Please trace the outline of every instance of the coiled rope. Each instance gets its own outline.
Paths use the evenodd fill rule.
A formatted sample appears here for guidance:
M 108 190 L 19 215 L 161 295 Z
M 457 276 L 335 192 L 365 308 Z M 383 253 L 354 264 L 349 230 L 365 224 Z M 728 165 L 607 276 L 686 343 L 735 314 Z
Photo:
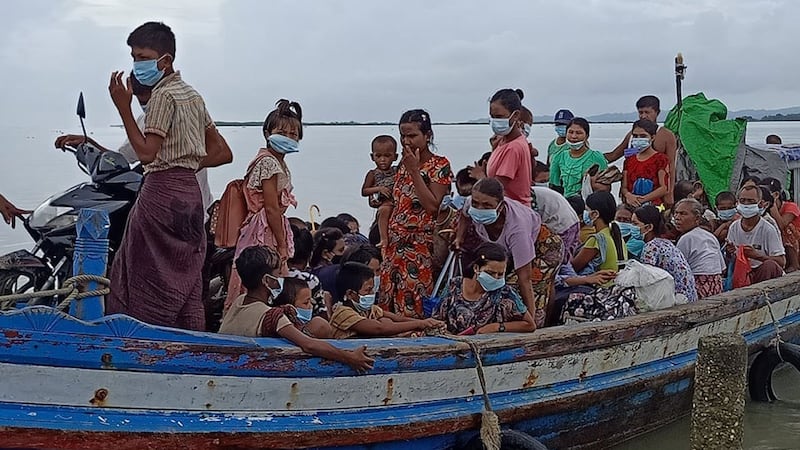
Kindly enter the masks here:
M 60 296 L 66 295 L 65 299 L 55 308 L 64 312 L 72 301 L 95 296 L 104 296 L 110 293 L 110 280 L 104 277 L 96 275 L 87 275 L 83 274 L 72 277 L 64 281 L 63 286 L 57 289 L 30 292 L 0 296 L 0 310 L 13 309 L 19 300 L 26 300 L 36 298 Z M 81 291 L 82 285 L 90 282 L 95 282 L 104 287 L 86 291 Z

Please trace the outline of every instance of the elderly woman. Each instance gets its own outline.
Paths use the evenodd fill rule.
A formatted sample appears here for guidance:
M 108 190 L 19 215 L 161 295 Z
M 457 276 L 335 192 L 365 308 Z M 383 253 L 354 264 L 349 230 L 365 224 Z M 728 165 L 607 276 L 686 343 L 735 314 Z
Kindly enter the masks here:
M 685 257 L 693 272 L 697 294 L 699 299 L 718 294 L 723 291 L 723 283 L 722 274 L 726 269 L 719 243 L 714 235 L 700 226 L 704 208 L 700 202 L 692 198 L 686 198 L 678 202 L 674 207 L 673 214 L 676 229 L 681 233 L 676 246 Z
M 642 263 L 658 267 L 670 273 L 674 279 L 676 293 L 685 295 L 689 302 L 695 302 L 698 297 L 693 274 L 689 264 L 681 251 L 670 241 L 660 237 L 665 233 L 663 216 L 655 206 L 647 205 L 636 209 L 631 222 L 638 227 L 645 242 L 641 259 Z
M 507 255 L 503 247 L 494 243 L 488 242 L 481 245 L 476 251 L 477 256 L 472 265 L 473 277 L 453 277 L 434 318 L 444 321 L 449 332 L 456 334 L 480 334 L 498 332 L 530 332 L 536 329 L 534 319 L 522 301 L 518 293 L 505 282 Z

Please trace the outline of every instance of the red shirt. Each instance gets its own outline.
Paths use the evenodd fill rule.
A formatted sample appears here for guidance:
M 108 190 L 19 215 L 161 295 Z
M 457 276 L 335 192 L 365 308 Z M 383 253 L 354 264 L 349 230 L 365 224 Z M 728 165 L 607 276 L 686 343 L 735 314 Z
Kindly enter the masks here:
M 800 207 L 795 203 L 787 201 L 783 201 L 780 211 L 780 215 L 790 214 L 793 216 L 792 223 L 799 231 L 800 229 Z
M 657 189 L 661 186 L 658 174 L 660 170 L 668 171 L 669 163 L 668 159 L 664 154 L 656 152 L 645 160 L 639 160 L 637 155 L 626 158 L 624 162 L 623 169 L 627 177 L 627 183 L 626 187 L 628 192 L 633 192 L 634 183 L 641 178 L 647 179 L 653 181 L 653 190 Z M 652 204 L 659 205 L 663 202 L 661 198 L 652 199 Z

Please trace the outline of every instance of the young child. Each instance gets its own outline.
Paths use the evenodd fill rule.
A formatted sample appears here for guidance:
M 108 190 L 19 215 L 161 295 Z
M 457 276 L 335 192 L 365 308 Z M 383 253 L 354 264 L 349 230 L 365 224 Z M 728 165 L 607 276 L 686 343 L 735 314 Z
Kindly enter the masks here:
M 299 346 L 303 351 L 312 355 L 345 363 L 360 372 L 372 369 L 374 360 L 365 354 L 365 345 L 353 351 L 339 349 L 326 342 L 308 336 L 301 331 L 296 322 L 291 319 L 296 317 L 295 307 L 270 307 L 268 303 L 279 295 L 286 283 L 279 275 L 281 268 L 281 261 L 276 251 L 266 246 L 252 246 L 243 250 L 236 261 L 236 267 L 247 293 L 237 297 L 223 318 L 219 333 L 253 337 L 282 337 Z
M 631 135 L 630 144 L 633 154 L 626 157 L 623 167 L 623 180 L 620 191 L 620 195 L 624 203 L 637 207 L 650 203 L 656 206 L 663 204 L 663 198 L 669 191 L 667 174 L 669 166 L 669 162 L 664 154 L 655 151 L 652 147 L 652 143 L 658 130 L 658 125 L 646 119 L 640 119 L 633 124 Z
M 394 186 L 397 168 L 391 164 L 397 160 L 397 142 L 393 137 L 386 135 L 380 135 L 373 139 L 371 146 L 371 160 L 376 163 L 376 168 L 369 171 L 366 176 L 362 189 L 362 196 L 369 197 L 370 206 L 377 209 L 377 219 L 380 235 L 380 242 L 379 247 L 385 248 L 388 243 L 388 228 L 393 206 L 392 193 Z
M 720 243 L 725 243 L 727 239 L 728 230 L 730 226 L 738 217 L 737 210 L 736 212 L 737 199 L 733 192 L 725 191 L 719 193 L 715 199 L 718 220 L 715 222 L 713 234 L 716 236 Z
M 534 172 L 533 179 L 533 185 L 538 186 L 545 187 L 549 187 L 550 170 L 550 166 L 547 164 L 540 161 L 536 160 L 533 172 Z
M 333 330 L 333 338 L 338 339 L 357 337 L 385 337 L 402 335 L 407 336 L 415 332 L 422 332 L 430 328 L 440 328 L 444 326 L 443 322 L 433 319 L 414 319 L 389 312 L 385 312 L 375 304 L 374 273 L 369 267 L 363 264 L 354 262 L 348 262 L 343 264 L 336 278 L 336 284 L 340 303 L 335 308 L 330 320 L 330 324 Z
M 302 279 L 294 278 L 284 278 L 283 286 L 281 292 L 273 301 L 273 306 L 280 307 L 287 305 L 294 307 L 296 318 L 299 323 L 301 331 L 309 336 L 321 339 L 327 339 L 332 337 L 332 329 L 326 320 L 319 316 L 314 316 L 312 297 L 312 291 L 308 283 Z

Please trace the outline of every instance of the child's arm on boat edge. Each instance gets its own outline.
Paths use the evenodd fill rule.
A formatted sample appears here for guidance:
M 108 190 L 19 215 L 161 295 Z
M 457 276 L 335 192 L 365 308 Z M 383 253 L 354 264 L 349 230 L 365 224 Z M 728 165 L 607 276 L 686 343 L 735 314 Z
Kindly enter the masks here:
M 372 337 L 387 337 L 413 331 L 423 331 L 428 328 L 437 328 L 445 323 L 434 319 L 414 319 L 410 321 L 398 322 L 383 320 L 365 319 L 359 321 L 351 327 L 359 336 Z
M 307 336 L 293 326 L 287 326 L 278 330 L 278 334 L 301 348 L 302 351 L 311 355 L 344 363 L 348 365 L 360 373 L 373 369 L 374 360 L 366 354 L 366 346 L 363 346 L 353 351 L 340 349 L 327 342 Z

